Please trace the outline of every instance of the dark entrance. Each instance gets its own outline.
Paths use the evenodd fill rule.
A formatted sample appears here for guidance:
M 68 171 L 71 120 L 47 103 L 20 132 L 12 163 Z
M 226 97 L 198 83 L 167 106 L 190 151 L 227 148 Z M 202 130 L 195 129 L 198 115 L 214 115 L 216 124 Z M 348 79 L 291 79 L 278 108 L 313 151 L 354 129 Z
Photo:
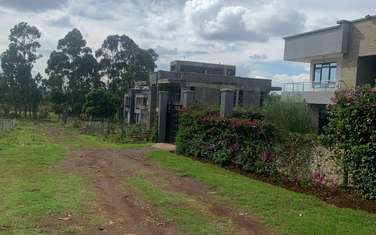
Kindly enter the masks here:
M 364 56 L 358 58 L 357 80 L 357 85 L 362 85 L 367 84 L 374 85 L 374 84 L 376 77 L 376 56 Z
M 169 143 L 175 143 L 176 141 L 176 137 L 178 129 L 179 119 L 179 113 L 180 111 L 182 106 L 179 104 L 170 104 L 172 103 L 168 104 L 168 105 L 166 125 L 166 142 Z

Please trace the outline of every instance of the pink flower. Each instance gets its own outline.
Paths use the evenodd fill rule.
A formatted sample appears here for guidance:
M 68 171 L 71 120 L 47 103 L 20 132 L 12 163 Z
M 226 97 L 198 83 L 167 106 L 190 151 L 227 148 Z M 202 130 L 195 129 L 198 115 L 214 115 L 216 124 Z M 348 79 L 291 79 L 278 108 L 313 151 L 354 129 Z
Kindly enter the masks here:
M 350 103 L 354 100 L 354 96 L 352 94 L 348 94 L 346 97 L 347 102 L 351 102 Z
M 234 143 L 234 144 L 229 145 L 229 148 L 233 151 L 238 151 L 240 149 L 240 145 L 238 143 Z
M 319 186 L 323 186 L 325 183 L 325 175 L 321 174 L 321 173 L 317 171 L 313 173 L 312 178 L 313 182 L 317 185 Z
M 376 87 L 373 87 L 371 90 L 372 93 L 376 93 Z
M 237 118 L 234 118 L 230 120 L 230 124 L 232 128 L 238 128 L 242 125 L 242 121 L 241 120 Z
M 263 152 L 261 155 L 261 160 L 266 163 L 271 163 L 273 159 L 272 154 L 268 152 Z
M 337 103 L 337 97 L 336 96 L 332 96 L 330 99 L 333 103 Z

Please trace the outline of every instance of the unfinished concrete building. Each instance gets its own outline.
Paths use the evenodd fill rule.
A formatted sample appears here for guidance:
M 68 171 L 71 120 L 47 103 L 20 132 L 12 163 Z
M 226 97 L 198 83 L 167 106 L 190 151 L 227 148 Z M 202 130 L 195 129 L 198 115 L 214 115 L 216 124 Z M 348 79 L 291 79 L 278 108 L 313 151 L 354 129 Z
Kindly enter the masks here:
M 199 106 L 210 107 L 219 107 L 221 98 L 221 89 L 230 89 L 234 91 L 234 106 L 248 109 L 262 105 L 263 101 L 268 93 L 272 90 L 271 84 L 271 80 L 267 79 L 259 79 L 239 77 L 236 76 L 236 67 L 232 65 L 213 64 L 188 61 L 172 61 L 170 71 L 159 71 L 151 74 L 149 84 L 150 93 L 149 94 L 149 105 L 150 125 L 154 125 L 156 120 L 156 115 L 158 107 L 158 92 L 163 91 L 168 91 L 168 103 L 179 105 L 183 104 L 182 95 L 184 91 L 192 91 L 193 95 L 193 102 Z

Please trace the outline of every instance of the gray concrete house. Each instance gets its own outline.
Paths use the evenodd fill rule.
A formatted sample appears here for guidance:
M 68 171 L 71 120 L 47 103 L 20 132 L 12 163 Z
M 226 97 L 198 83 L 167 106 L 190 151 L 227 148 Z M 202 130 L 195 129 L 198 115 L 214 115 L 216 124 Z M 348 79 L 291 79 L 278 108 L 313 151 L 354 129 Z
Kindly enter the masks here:
M 266 95 L 272 90 L 271 84 L 271 80 L 265 79 L 259 79 L 239 77 L 236 76 L 236 67 L 232 65 L 213 64 L 188 61 L 172 61 L 170 71 L 159 71 L 151 74 L 149 83 L 150 91 L 149 101 L 150 125 L 156 122 L 156 114 L 158 107 L 158 92 L 163 91 L 168 91 L 168 103 L 173 104 L 180 105 L 184 103 L 183 97 L 183 93 L 189 91 L 191 95 L 190 101 L 198 105 L 206 107 L 215 106 L 219 107 L 221 98 L 221 89 L 230 89 L 234 91 L 234 106 L 248 108 L 261 106 Z
M 147 124 L 149 110 L 148 105 L 149 90 L 148 87 L 142 86 L 144 87 L 139 87 L 131 89 L 125 94 L 124 99 L 124 119 L 126 123 L 131 124 Z
M 310 81 L 285 84 L 283 88 L 283 95 L 297 95 L 304 99 L 311 106 L 318 116 L 318 120 L 324 120 L 325 112 L 325 106 L 331 103 L 330 99 L 334 94 L 335 90 L 340 89 L 351 88 L 359 85 L 368 84 L 374 85 L 376 74 L 376 16 L 367 16 L 364 18 L 352 21 L 344 20 L 338 21 L 337 25 L 313 31 L 286 37 L 285 38 L 285 43 L 284 60 L 305 63 L 310 63 Z

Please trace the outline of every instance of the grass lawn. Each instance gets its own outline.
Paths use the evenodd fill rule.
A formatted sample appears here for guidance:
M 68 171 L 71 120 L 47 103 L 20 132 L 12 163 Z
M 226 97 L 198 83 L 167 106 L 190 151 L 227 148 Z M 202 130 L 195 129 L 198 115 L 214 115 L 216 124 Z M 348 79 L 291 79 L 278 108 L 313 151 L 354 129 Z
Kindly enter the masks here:
M 38 130 L 34 125 L 22 123 L 8 134 L 0 137 L 0 234 L 37 234 L 44 233 L 37 227 L 41 220 L 49 215 L 58 215 L 69 212 L 73 213 L 81 210 L 93 195 L 86 190 L 87 182 L 81 177 L 61 172 L 53 168 L 57 162 L 64 159 L 67 155 L 67 151 L 65 147 L 51 142 L 46 135 Z
M 0 136 L 0 234 L 38 234 L 45 233 L 38 226 L 43 219 L 51 215 L 63 215 L 67 213 L 81 214 L 94 197 L 94 193 L 88 191 L 88 183 L 86 179 L 78 175 L 69 174 L 58 170 L 55 166 L 60 161 L 68 157 L 69 149 L 83 148 L 98 149 L 125 149 L 131 147 L 143 147 L 151 144 L 118 144 L 109 142 L 95 136 L 81 135 L 77 129 L 60 127 L 56 124 L 50 123 L 41 123 L 20 122 L 17 127 L 7 134 Z M 58 133 L 49 133 L 55 138 L 50 138 L 47 134 L 49 129 Z M 101 218 L 87 218 L 94 221 Z M 72 228 L 66 228 L 68 232 Z
M 375 234 L 376 228 L 376 215 L 350 209 L 341 209 L 323 202 L 316 198 L 311 196 L 293 192 L 258 181 L 253 180 L 210 164 L 206 164 L 184 157 L 163 151 L 156 151 L 151 153 L 147 156 L 150 160 L 164 168 L 176 171 L 181 175 L 188 177 L 192 177 L 202 182 L 215 189 L 218 200 L 222 200 L 257 216 L 265 224 L 270 228 L 278 233 L 291 235 L 292 234 L 302 235 L 317 234 L 357 234 L 355 235 Z M 162 199 L 159 197 L 151 200 L 168 200 L 169 195 L 161 195 Z M 145 188 L 141 180 L 139 187 Z M 150 197 L 154 197 L 152 192 L 149 192 Z M 153 191 L 152 186 L 146 189 Z
M 161 189 L 142 177 L 133 177 L 128 182 L 136 191 L 140 195 L 158 209 L 170 220 L 179 225 L 180 228 L 187 234 L 193 235 L 202 234 L 214 234 L 218 235 L 225 234 L 230 234 L 232 227 L 231 223 L 224 218 L 219 218 L 211 214 L 206 206 L 183 193 L 169 192 Z

